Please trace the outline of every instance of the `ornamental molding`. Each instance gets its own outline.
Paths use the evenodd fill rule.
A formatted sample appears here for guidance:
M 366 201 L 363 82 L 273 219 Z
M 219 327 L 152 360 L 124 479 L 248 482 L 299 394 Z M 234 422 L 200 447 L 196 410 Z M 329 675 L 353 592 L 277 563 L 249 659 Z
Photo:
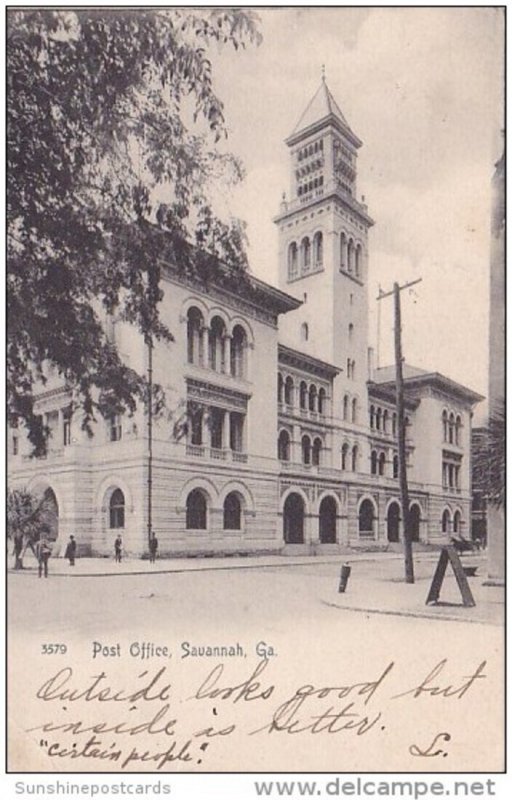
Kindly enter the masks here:
M 231 410 L 247 412 L 249 395 L 243 393 L 229 388 L 193 379 L 186 378 L 187 392 L 187 400 L 195 400 L 201 403 L 213 404 Z

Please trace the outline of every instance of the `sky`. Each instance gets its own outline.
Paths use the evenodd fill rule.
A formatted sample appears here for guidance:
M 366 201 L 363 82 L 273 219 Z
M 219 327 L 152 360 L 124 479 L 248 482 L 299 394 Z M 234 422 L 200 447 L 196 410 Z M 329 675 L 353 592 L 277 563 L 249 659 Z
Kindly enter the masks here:
M 370 343 L 377 349 L 381 366 L 393 362 L 392 301 L 382 301 L 379 326 L 376 297 L 380 286 L 389 290 L 396 279 L 402 283 L 422 276 L 422 283 L 402 293 L 404 356 L 409 363 L 444 374 L 486 395 L 488 362 L 487 351 L 491 178 L 503 145 L 503 12 L 493 8 L 311 8 L 257 9 L 264 42 L 244 51 L 223 50 L 213 55 L 215 85 L 224 103 L 229 135 L 229 149 L 245 163 L 246 179 L 225 201 L 229 212 L 247 221 L 250 266 L 255 275 L 275 285 L 277 278 L 277 228 L 272 222 L 284 190 L 289 194 L 289 157 L 285 142 L 319 85 L 324 64 L 327 83 L 353 131 L 364 141 L 358 157 L 358 195 L 364 195 L 375 223 L 369 238 Z

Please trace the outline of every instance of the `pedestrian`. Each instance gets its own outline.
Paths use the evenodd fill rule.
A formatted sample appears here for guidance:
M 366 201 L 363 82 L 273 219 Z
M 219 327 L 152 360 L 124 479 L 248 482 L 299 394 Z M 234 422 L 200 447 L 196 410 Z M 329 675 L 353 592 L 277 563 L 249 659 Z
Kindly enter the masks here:
M 36 546 L 36 553 L 38 561 L 38 574 L 41 579 L 43 572 L 46 579 L 48 576 L 48 562 L 52 552 L 50 543 L 48 541 L 45 534 L 38 542 Z
M 118 535 L 114 543 L 115 553 L 115 560 L 117 563 L 121 563 L 122 557 L 122 540 L 120 535 Z
M 157 553 L 158 549 L 158 541 L 157 537 L 153 534 L 154 535 L 150 538 L 149 547 L 149 557 L 150 563 L 155 563 Z
M 75 566 L 75 561 L 77 545 L 76 541 L 73 535 L 70 535 L 69 541 L 67 544 L 65 552 L 65 558 L 68 558 L 70 566 Z
M 15 557 L 15 563 L 14 567 L 16 570 L 23 569 L 22 557 L 23 545 L 23 535 L 17 535 L 14 540 L 14 548 L 13 553 Z

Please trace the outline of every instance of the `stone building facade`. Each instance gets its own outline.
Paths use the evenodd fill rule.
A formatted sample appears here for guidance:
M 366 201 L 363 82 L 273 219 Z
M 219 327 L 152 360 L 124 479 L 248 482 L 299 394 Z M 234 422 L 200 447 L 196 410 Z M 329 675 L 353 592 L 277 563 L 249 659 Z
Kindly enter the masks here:
M 364 200 L 357 200 L 357 152 L 362 143 L 353 133 L 324 81 L 287 141 L 291 168 L 291 191 L 275 219 L 279 234 L 279 288 L 272 287 L 249 274 L 237 284 L 225 270 L 207 287 L 191 276 L 184 278 L 177 265 L 165 264 L 161 313 L 175 340 L 151 348 L 126 323 L 105 319 L 107 331 L 127 363 L 140 372 L 148 372 L 150 357 L 153 379 L 165 389 L 168 410 L 152 421 L 151 437 L 146 412 L 141 408 L 133 416 L 98 422 L 92 440 L 83 433 L 72 399 L 53 374 L 38 395 L 37 408 L 52 431 L 47 457 L 33 460 L 21 431 L 10 431 L 9 456 L 10 486 L 24 486 L 45 496 L 53 509 L 52 527 L 56 548 L 74 532 L 83 555 L 111 555 L 115 538 L 121 531 L 126 551 L 138 557 L 148 553 L 148 535 L 157 535 L 161 555 L 198 555 L 208 553 L 297 553 L 338 552 L 347 547 L 379 547 L 399 543 L 402 537 L 393 370 L 372 368 L 368 344 L 368 233 L 373 223 Z M 414 539 L 430 544 L 447 539 L 454 531 L 470 535 L 470 448 L 472 408 L 482 397 L 444 376 L 405 366 L 407 453 Z

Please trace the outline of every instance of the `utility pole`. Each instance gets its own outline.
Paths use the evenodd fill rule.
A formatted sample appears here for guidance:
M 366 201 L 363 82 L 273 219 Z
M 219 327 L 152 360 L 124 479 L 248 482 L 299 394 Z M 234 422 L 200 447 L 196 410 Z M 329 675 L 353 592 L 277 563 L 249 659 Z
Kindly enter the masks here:
M 147 418 L 148 448 L 147 453 L 148 457 L 147 498 L 147 531 L 148 545 L 151 554 L 151 541 L 153 536 L 152 525 L 152 502 L 153 480 L 152 472 L 153 464 L 153 343 L 151 334 L 149 334 L 146 339 L 148 351 L 148 368 L 147 372 L 148 382 L 148 409 Z
M 400 491 L 404 530 L 404 547 L 405 579 L 406 583 L 414 583 L 414 570 L 411 533 L 410 528 L 409 499 L 406 463 L 406 432 L 404 406 L 403 363 L 401 335 L 401 315 L 400 292 L 420 282 L 420 278 L 400 286 L 396 281 L 391 291 L 384 293 L 379 289 L 378 301 L 393 294 L 394 300 L 394 333 L 396 380 L 396 399 L 398 438 L 399 475 Z

